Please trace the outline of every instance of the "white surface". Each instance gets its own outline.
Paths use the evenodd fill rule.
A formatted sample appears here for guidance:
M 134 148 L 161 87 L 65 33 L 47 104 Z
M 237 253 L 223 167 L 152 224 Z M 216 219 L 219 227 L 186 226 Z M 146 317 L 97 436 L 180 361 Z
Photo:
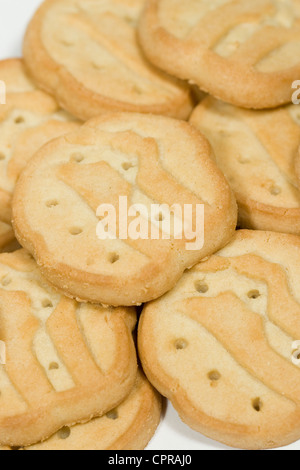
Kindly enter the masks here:
M 42 1 L 40 0 L 0 0 L 0 60 L 5 58 L 14 57 L 20 57 L 22 52 L 22 39 L 27 25 L 34 11 Z M 148 449 L 155 450 L 225 450 L 229 448 L 206 438 L 190 429 L 181 422 L 176 412 L 170 404 L 168 404 L 164 418 L 155 436 L 148 447 Z M 285 450 L 300 450 L 300 442 L 285 448 Z

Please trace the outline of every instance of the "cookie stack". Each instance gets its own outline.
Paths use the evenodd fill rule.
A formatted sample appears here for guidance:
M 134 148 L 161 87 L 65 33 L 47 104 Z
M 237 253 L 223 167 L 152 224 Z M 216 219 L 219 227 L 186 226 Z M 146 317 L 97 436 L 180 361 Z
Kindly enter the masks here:
M 184 0 L 45 0 L 29 25 L 24 42 L 24 59 L 0 62 L 0 78 L 7 86 L 6 105 L 0 105 L 0 340 L 6 345 L 6 364 L 0 366 L 0 444 L 3 449 L 48 450 L 145 449 L 160 422 L 161 395 L 171 400 L 185 424 L 205 435 L 235 448 L 254 449 L 281 447 L 300 439 L 300 371 L 299 367 L 300 315 L 300 154 L 300 108 L 291 103 L 293 81 L 300 79 L 300 0 Z M 174 222 L 190 206 L 194 217 L 202 207 L 204 224 L 192 223 L 192 233 L 179 237 Z M 175 228 L 166 234 L 168 216 Z M 140 319 L 135 307 L 144 305 Z M 133 337 L 138 323 L 137 347 Z M 137 350 L 143 370 L 137 367 Z M 21 248 L 15 252 L 15 236 Z M 114 208 L 114 219 L 108 214 Z

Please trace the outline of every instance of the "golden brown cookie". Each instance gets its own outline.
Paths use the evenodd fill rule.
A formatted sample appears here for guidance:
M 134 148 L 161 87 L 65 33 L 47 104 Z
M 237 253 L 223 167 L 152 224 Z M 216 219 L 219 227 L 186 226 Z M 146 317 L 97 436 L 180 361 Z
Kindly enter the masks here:
M 36 151 L 48 141 L 65 133 L 71 132 L 78 128 L 78 123 L 73 122 L 74 118 L 60 110 L 54 99 L 42 91 L 38 90 L 26 74 L 22 60 L 16 59 L 0 61 L 0 80 L 4 82 L 6 87 L 6 104 L 0 104 L 0 249 L 13 240 L 14 235 L 10 225 L 11 219 L 11 199 L 15 184 L 23 168 Z
M 212 95 L 234 105 L 249 108 L 273 108 L 291 101 L 293 81 L 300 78 L 300 0 L 146 0 L 146 5 L 139 25 L 139 39 L 144 51 L 151 62 L 171 74 L 182 79 L 187 79 Z
M 236 196 L 239 207 L 239 225 L 243 228 L 273 231 L 296 234 L 300 234 L 300 194 L 295 173 L 294 165 L 300 141 L 300 108 L 294 104 L 273 110 L 256 111 L 237 108 L 210 97 L 204 100 L 196 109 L 191 118 L 190 122 L 207 137 L 213 148 L 218 165 L 227 178 Z
M 116 113 L 91 120 L 77 132 L 56 140 L 41 149 L 22 174 L 14 198 L 14 226 L 19 242 L 33 254 L 46 278 L 54 285 L 68 295 L 85 301 L 98 302 L 109 305 L 134 305 L 155 299 L 173 287 L 186 269 L 226 244 L 234 233 L 236 222 L 236 204 L 228 184 L 211 157 L 211 150 L 207 141 L 196 129 L 184 122 L 165 117 L 128 113 Z M 99 239 L 98 228 L 104 213 L 97 212 L 102 204 L 110 204 L 116 213 L 115 239 Z M 191 213 L 194 230 L 194 246 L 189 245 L 187 232 L 175 232 L 173 221 L 177 216 L 171 214 L 175 203 L 182 213 L 180 221 Z M 152 210 L 156 204 L 166 204 L 170 210 L 169 233 L 163 224 L 169 221 L 162 207 L 154 214 Z M 145 237 L 139 229 L 131 236 L 132 225 L 140 225 L 147 230 Z M 204 204 L 204 226 L 195 211 Z M 136 216 L 131 217 L 134 204 L 142 204 L 134 212 Z M 124 224 L 118 220 L 126 216 L 124 233 Z M 125 198 L 127 207 L 122 204 L 120 198 Z M 199 237 L 203 232 L 204 242 Z M 184 205 L 189 205 L 191 212 Z
M 209 437 L 234 447 L 250 449 L 274 448 L 290 444 L 300 438 L 300 380 L 299 359 L 294 363 L 295 342 L 300 340 L 300 298 L 299 291 L 300 269 L 300 240 L 298 236 L 256 231 L 239 231 L 227 247 L 186 273 L 174 289 L 162 298 L 146 306 L 142 315 L 139 330 L 139 351 L 144 369 L 150 381 L 162 394 L 170 399 L 181 417 L 189 426 Z
M 0 445 L 18 447 L 27 446 L 46 439 L 63 427 L 88 421 L 93 417 L 101 416 L 120 404 L 128 395 L 135 383 L 137 367 L 135 349 L 132 334 L 136 320 L 135 311 L 130 309 L 107 309 L 96 306 L 79 304 L 55 292 L 41 276 L 36 264 L 24 249 L 14 253 L 0 255 L 0 338 L 6 345 L 6 365 L 0 365 Z
M 101 418 L 97 418 L 86 424 L 78 425 L 70 428 L 65 426 L 57 433 L 46 441 L 26 448 L 24 450 L 46 451 L 53 450 L 57 451 L 92 450 L 143 450 L 147 445 L 153 436 L 160 421 L 161 411 L 161 398 L 149 383 L 143 374 L 140 372 L 137 377 L 136 383 L 129 397 L 120 405 L 115 409 L 109 412 Z
M 85 120 L 108 111 L 125 111 L 160 114 L 186 119 L 192 110 L 193 102 L 188 85 L 166 75 L 153 67 L 144 57 L 137 43 L 136 36 L 136 25 L 144 3 L 142 0 L 46 0 L 36 13 L 26 34 L 24 46 L 24 56 L 29 71 L 39 85 L 54 95 L 63 107 L 81 119 Z

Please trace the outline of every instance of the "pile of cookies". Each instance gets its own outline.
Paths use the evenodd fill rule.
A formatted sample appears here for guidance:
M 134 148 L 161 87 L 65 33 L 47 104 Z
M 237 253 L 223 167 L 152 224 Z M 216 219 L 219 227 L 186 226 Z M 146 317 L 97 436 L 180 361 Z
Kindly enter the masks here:
M 30 22 L 24 41 L 24 59 L 13 59 L 0 62 L 0 78 L 7 86 L 6 104 L 0 106 L 0 338 L 6 349 L 6 361 L 0 368 L 0 445 L 2 449 L 48 450 L 145 449 L 160 422 L 162 396 L 169 398 L 185 423 L 200 433 L 233 447 L 248 449 L 276 448 L 300 440 L 300 153 L 300 108 L 292 102 L 293 82 L 300 78 L 300 0 L 45 0 Z M 142 210 L 154 206 L 204 207 L 203 243 L 188 250 L 186 237 L 164 236 L 164 210 L 151 219 Z M 123 237 L 121 198 L 140 210 L 140 219 L 152 235 L 154 225 L 162 237 Z M 116 236 L 99 237 L 100 205 L 116 208 Z M 129 213 L 126 229 L 133 221 Z

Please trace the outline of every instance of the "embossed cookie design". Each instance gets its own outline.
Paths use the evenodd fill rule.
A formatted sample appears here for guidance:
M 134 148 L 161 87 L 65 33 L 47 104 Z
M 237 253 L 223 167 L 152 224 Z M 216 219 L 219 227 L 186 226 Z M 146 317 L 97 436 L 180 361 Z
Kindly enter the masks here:
M 24 55 L 27 66 L 32 76 L 41 87 L 54 95 L 64 108 L 81 119 L 86 120 L 109 111 L 124 111 L 161 114 L 184 119 L 188 118 L 193 106 L 193 99 L 188 85 L 159 71 L 146 60 L 137 42 L 136 33 L 137 23 L 144 4 L 144 0 L 46 0 L 37 11 L 29 26 L 24 43 Z
M 30 163 L 20 178 L 14 197 L 14 226 L 19 242 L 33 254 L 46 278 L 55 286 L 68 295 L 77 299 L 116 306 L 123 305 L 135 305 L 155 299 L 172 288 L 180 278 L 185 270 L 228 243 L 234 233 L 237 218 L 236 203 L 228 184 L 211 157 L 211 150 L 207 141 L 198 131 L 185 122 L 165 117 L 128 113 L 116 113 L 91 120 L 77 132 L 53 141 L 42 149 Z M 97 230 L 101 216 L 97 217 L 99 205 L 110 204 L 116 211 L 116 224 L 119 231 L 119 215 L 123 216 L 119 203 L 120 197 L 128 199 L 128 207 L 138 203 L 147 209 L 154 204 L 165 204 L 171 209 L 175 203 L 184 213 L 184 205 L 190 205 L 195 214 L 192 221 L 196 222 L 196 207 L 204 204 L 204 221 L 199 230 L 204 236 L 204 243 L 191 250 L 187 248 L 187 240 L 184 233 L 178 238 L 172 230 L 164 236 L 159 221 L 164 218 L 161 212 L 154 221 L 148 209 L 146 215 L 140 214 L 147 229 L 146 237 L 121 236 L 117 231 L 115 239 L 99 238 Z M 151 236 L 154 223 L 159 229 L 158 238 Z M 131 224 L 129 216 L 126 227 Z
M 298 155 L 298 149 L 300 141 L 300 108 L 294 105 L 290 105 L 273 110 L 266 110 L 256 111 L 237 108 L 208 96 L 193 112 L 190 122 L 206 136 L 213 148 L 217 163 L 227 178 L 235 194 L 239 207 L 239 224 L 242 228 L 272 231 L 295 234 L 300 234 L 300 193 L 295 172 L 295 160 Z
M 6 104 L 0 104 L 0 250 L 10 243 L 14 237 L 11 225 L 11 201 L 16 182 L 21 172 L 35 152 L 43 145 L 54 138 L 77 129 L 79 125 L 72 116 L 60 110 L 59 106 L 52 97 L 37 89 L 26 73 L 22 60 L 16 59 L 0 61 L 0 79 L 6 84 Z
M 237 106 L 256 109 L 271 108 L 291 102 L 292 83 L 300 77 L 300 0 L 295 0 L 147 0 L 139 26 L 139 39 L 144 51 L 151 62 L 171 74 L 182 79 L 187 79 L 215 97 Z
M 273 448 L 288 445 L 300 438 L 300 370 L 293 357 L 294 343 L 300 339 L 300 299 L 298 286 L 300 277 L 300 237 L 269 232 L 239 231 L 227 247 L 186 273 L 174 289 L 162 298 L 146 306 L 143 312 L 139 328 L 139 351 L 144 369 L 150 381 L 162 394 L 170 399 L 185 423 L 209 437 L 231 446 L 249 449 Z
M 129 309 L 106 309 L 96 306 L 79 304 L 55 292 L 41 276 L 36 264 L 24 249 L 11 254 L 0 254 L 0 337 L 6 347 L 6 365 L 0 365 L 0 444 L 4 446 L 23 447 L 47 439 L 62 427 L 88 421 L 93 417 L 101 416 L 120 404 L 128 395 L 135 383 L 137 363 L 132 333 L 136 320 L 135 310 Z

